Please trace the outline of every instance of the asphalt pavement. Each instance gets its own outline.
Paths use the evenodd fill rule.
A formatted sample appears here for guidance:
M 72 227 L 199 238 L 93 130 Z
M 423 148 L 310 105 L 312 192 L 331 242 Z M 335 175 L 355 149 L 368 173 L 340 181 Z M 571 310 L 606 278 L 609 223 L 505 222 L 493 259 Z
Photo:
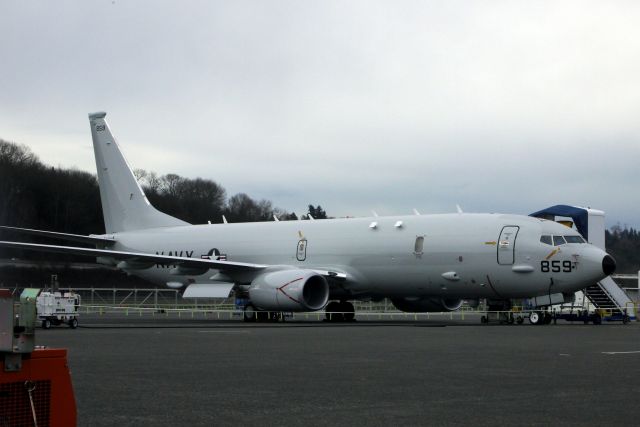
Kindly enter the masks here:
M 480 324 L 474 321 L 362 321 L 346 324 L 306 321 L 261 324 L 195 319 L 155 319 L 115 316 L 84 316 L 78 329 L 59 327 L 37 333 L 37 344 L 67 348 L 81 426 L 204 425 L 378 426 L 389 425 L 637 425 L 640 421 L 640 323 L 611 323 L 598 326 L 562 323 L 547 326 Z

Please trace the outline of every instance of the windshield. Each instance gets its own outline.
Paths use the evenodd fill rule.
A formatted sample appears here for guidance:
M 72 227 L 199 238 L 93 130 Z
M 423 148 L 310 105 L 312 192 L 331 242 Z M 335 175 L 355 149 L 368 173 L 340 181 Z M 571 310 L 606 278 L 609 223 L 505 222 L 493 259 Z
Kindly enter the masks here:
M 553 236 L 553 241 L 555 246 L 559 246 L 565 244 L 566 242 L 563 237 L 564 236 Z
M 584 239 L 580 236 L 572 235 L 570 236 L 564 236 L 565 239 L 567 243 L 585 243 Z
M 552 239 L 550 235 L 544 235 L 540 237 L 540 242 L 548 245 L 552 245 Z

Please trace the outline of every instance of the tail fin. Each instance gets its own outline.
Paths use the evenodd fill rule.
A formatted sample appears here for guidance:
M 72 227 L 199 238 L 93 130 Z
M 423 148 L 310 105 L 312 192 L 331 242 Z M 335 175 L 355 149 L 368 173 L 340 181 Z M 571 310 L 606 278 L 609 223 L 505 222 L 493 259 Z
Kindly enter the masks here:
M 161 227 L 188 225 L 188 223 L 165 214 L 155 209 L 149 202 L 119 148 L 105 119 L 106 112 L 96 112 L 89 115 L 93 143 L 105 225 L 107 233 Z

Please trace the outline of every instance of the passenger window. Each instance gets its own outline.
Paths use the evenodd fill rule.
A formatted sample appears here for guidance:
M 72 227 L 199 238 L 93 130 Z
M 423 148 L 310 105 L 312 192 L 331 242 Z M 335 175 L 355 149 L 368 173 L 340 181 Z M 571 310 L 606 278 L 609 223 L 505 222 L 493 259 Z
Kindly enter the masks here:
M 564 244 L 566 243 L 565 239 L 561 236 L 553 236 L 553 241 L 555 246 L 559 246 Z
M 580 236 L 577 236 L 574 235 L 570 236 L 564 236 L 565 239 L 567 243 L 585 243 L 584 239 Z
M 548 245 L 552 245 L 552 239 L 550 235 L 544 235 L 540 237 L 540 242 Z

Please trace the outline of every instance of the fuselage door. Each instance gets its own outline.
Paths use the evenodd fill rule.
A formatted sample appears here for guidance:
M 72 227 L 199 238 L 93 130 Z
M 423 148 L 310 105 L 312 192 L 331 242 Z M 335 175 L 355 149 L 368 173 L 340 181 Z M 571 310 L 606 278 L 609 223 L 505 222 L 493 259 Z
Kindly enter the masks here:
M 498 264 L 505 265 L 514 264 L 515 256 L 515 248 L 516 238 L 519 230 L 519 226 L 504 226 L 500 234 L 497 247 L 497 256 Z

